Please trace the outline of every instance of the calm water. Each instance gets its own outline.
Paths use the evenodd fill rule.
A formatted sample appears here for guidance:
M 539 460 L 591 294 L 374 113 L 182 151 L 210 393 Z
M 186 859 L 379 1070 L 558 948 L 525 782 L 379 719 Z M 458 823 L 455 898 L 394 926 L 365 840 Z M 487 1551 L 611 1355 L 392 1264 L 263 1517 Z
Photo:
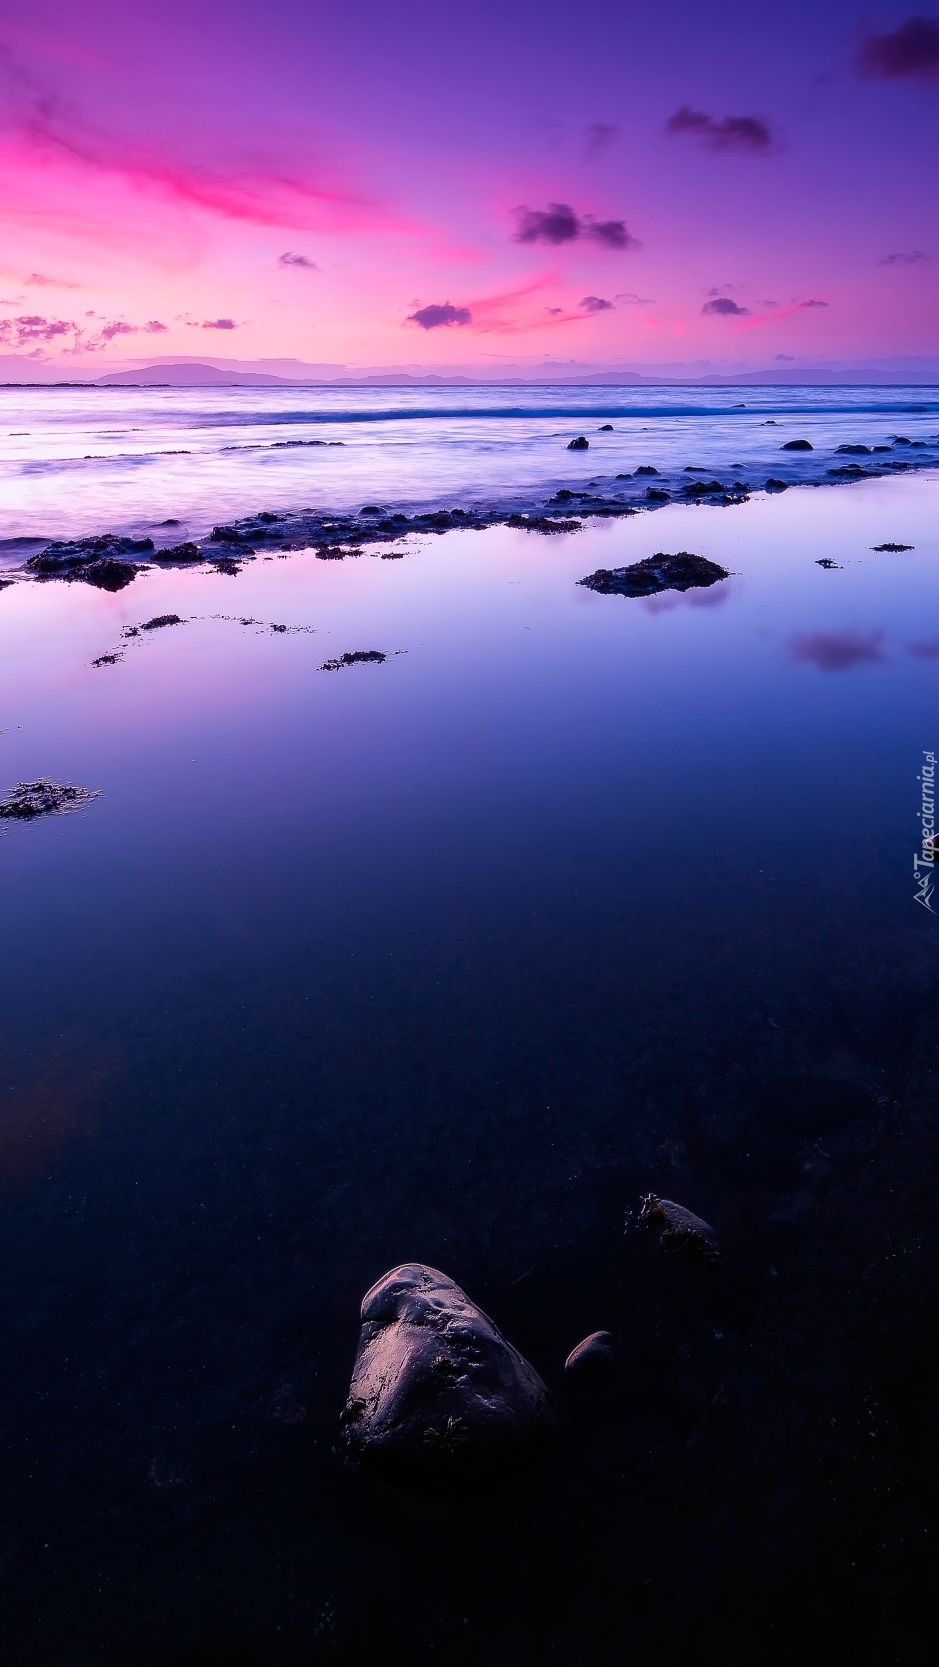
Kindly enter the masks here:
M 889 445 L 898 432 L 913 445 L 895 454 L 910 464 L 939 461 L 939 397 L 926 388 L 701 388 L 239 389 L 0 388 L 0 539 L 69 537 L 80 533 L 153 531 L 170 516 L 196 537 L 218 522 L 266 509 L 354 509 L 371 498 L 399 506 L 528 504 L 560 486 L 578 489 L 646 464 L 668 475 L 692 465 L 761 484 L 768 475 L 791 481 L 826 480 L 828 469 L 850 461 L 833 453 L 839 444 Z M 816 449 L 813 455 L 780 452 L 785 440 L 808 437 Z M 568 453 L 566 443 L 584 431 L 591 439 L 588 453 Z
M 562 1650 L 571 1521 L 585 1558 L 610 1531 L 611 1472 L 601 1453 L 535 1479 L 497 1505 L 457 1509 L 376 1489 L 344 1469 L 333 1450 L 365 1287 L 396 1260 L 424 1258 L 466 1284 L 559 1389 L 563 1356 L 586 1331 L 621 1319 L 622 1215 L 641 1185 L 694 1195 L 682 1109 L 693 1092 L 705 1141 L 730 1141 L 761 1084 L 797 1071 L 839 1078 L 881 1095 L 898 1082 L 910 1021 L 939 981 L 937 922 L 912 900 L 921 756 L 939 742 L 939 477 L 927 474 L 716 508 L 678 508 L 549 540 L 502 528 L 415 543 L 403 560 L 256 560 L 235 579 L 210 572 L 149 573 L 115 596 L 82 585 L 18 583 L 0 593 L 0 787 L 45 775 L 102 790 L 83 813 L 13 826 L 0 838 L 2 1178 L 5 1522 L 0 1540 L 8 1660 L 26 1666 L 365 1661 L 376 1638 L 387 1661 L 576 1661 Z M 186 475 L 156 461 L 138 470 L 20 474 L 5 504 L 6 526 L 66 531 L 178 508 Z M 693 549 L 733 571 L 713 589 L 637 602 L 583 591 L 577 578 L 660 550 Z M 299 482 L 280 461 L 230 465 L 213 453 L 207 520 L 259 502 L 284 501 Z M 206 448 L 205 397 L 106 392 L 93 420 L 157 412 Z M 397 417 L 386 455 L 362 423 L 371 487 L 379 457 L 416 492 L 440 446 Z M 464 423 L 447 486 L 478 478 L 481 428 L 502 418 Z M 898 419 L 870 411 L 813 418 L 863 439 Z M 366 464 L 350 451 L 314 454 L 335 494 Z M 505 445 L 539 463 L 547 419 L 526 417 Z M 59 419 L 63 458 L 98 396 L 75 394 Z M 258 395 L 211 393 L 216 413 L 258 421 Z M 389 660 L 325 673 L 327 657 L 374 647 Z M 186 623 L 127 640 L 123 628 L 172 611 Z M 648 415 L 650 455 L 660 457 L 666 419 Z M 707 431 L 717 448 L 738 419 L 725 416 Z M 888 539 L 916 546 L 904 555 L 871 552 Z

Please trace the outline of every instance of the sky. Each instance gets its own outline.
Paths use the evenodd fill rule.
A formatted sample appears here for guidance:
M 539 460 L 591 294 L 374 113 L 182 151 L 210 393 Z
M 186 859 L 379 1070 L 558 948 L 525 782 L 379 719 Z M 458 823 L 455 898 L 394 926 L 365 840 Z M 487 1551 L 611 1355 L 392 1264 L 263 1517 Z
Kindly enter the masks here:
M 757 7 L 742 0 L 581 0 L 481 0 L 457 12 L 439 0 L 139 0 L 0 0 L 0 355 L 6 368 L 16 359 L 83 368 L 177 356 L 295 357 L 326 366 L 462 365 L 478 376 L 503 364 L 798 363 L 939 353 L 936 295 L 939 275 L 939 15 L 880 0 L 790 0 L 785 7 Z

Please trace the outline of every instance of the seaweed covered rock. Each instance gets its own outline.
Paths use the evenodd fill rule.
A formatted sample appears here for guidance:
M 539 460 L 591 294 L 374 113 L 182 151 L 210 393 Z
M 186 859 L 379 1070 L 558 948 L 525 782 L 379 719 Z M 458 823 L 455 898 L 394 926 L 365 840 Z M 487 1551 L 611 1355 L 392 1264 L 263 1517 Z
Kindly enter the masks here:
M 695 587 L 707 587 L 730 576 L 728 570 L 704 557 L 684 551 L 673 554 L 660 553 L 627 567 L 612 570 L 601 569 L 579 581 L 580 585 L 602 594 L 617 594 L 633 597 L 644 597 L 669 589 L 683 591 Z
M 637 1220 L 639 1226 L 658 1233 L 660 1248 L 663 1254 L 684 1256 L 701 1262 L 716 1263 L 720 1261 L 720 1249 L 715 1231 L 709 1224 L 681 1205 L 651 1193 L 641 1199 L 641 1208 Z
M 431 1488 L 474 1488 L 517 1468 L 538 1454 L 553 1428 L 554 1414 L 548 1393 L 537 1373 L 466 1294 L 444 1274 L 423 1264 L 407 1264 L 391 1270 L 370 1289 L 362 1302 L 360 1339 L 347 1402 L 342 1415 L 344 1441 L 350 1455 L 400 1482 Z
M 152 538 L 137 539 L 110 534 L 99 536 L 73 540 L 54 541 L 26 561 L 26 568 L 34 573 L 47 576 L 64 575 L 83 569 L 93 568 L 98 572 L 102 571 L 100 563 L 140 555 L 151 555 L 155 549 Z
M 84 788 L 70 784 L 58 784 L 46 779 L 40 779 L 33 782 L 21 782 L 11 789 L 0 802 L 0 818 L 14 820 L 31 820 L 44 815 L 59 814 L 80 808 L 98 796 L 98 791 Z

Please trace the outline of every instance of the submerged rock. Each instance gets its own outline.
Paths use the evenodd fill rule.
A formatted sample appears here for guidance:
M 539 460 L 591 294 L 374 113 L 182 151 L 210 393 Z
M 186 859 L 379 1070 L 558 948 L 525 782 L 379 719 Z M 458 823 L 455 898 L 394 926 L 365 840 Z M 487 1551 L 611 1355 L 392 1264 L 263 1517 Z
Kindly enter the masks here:
M 690 588 L 709 586 L 730 576 L 728 570 L 702 556 L 683 551 L 673 554 L 660 553 L 627 567 L 613 570 L 601 569 L 579 581 L 580 585 L 602 594 L 616 594 L 635 597 L 647 596 L 669 589 L 684 591 Z
M 580 436 L 568 443 L 567 449 L 574 450 L 584 450 L 589 449 L 589 440 L 584 436 Z
M 615 1356 L 611 1332 L 602 1330 L 593 1333 L 584 1339 L 571 1351 L 565 1362 L 565 1372 L 584 1381 L 600 1380 L 609 1376 L 615 1367 Z
M 872 449 L 866 445 L 858 443 L 859 444 L 841 444 L 835 448 L 836 455 L 840 454 L 849 455 L 870 455 Z
M 362 1303 L 360 1339 L 347 1402 L 342 1415 L 344 1442 L 351 1455 L 394 1479 L 417 1486 L 470 1488 L 498 1478 L 536 1456 L 553 1430 L 554 1414 L 548 1392 L 537 1373 L 466 1294 L 443 1273 L 422 1264 L 407 1264 L 391 1270 L 369 1290 Z
M 49 814 L 62 813 L 79 808 L 98 796 L 98 792 L 69 784 L 57 784 L 44 778 L 30 783 L 18 783 L 0 802 L 0 818 L 26 820 Z
M 765 484 L 765 489 L 769 492 L 779 492 L 787 490 L 789 483 L 774 477 L 769 477 Z
M 815 449 L 812 443 L 804 439 L 797 439 L 784 443 L 780 449 L 787 451 L 811 451 Z
M 688 1256 L 693 1259 L 713 1263 L 720 1261 L 719 1245 L 714 1229 L 706 1222 L 679 1204 L 650 1193 L 641 1200 L 642 1206 L 638 1218 L 638 1225 L 659 1231 L 659 1244 L 663 1254 Z

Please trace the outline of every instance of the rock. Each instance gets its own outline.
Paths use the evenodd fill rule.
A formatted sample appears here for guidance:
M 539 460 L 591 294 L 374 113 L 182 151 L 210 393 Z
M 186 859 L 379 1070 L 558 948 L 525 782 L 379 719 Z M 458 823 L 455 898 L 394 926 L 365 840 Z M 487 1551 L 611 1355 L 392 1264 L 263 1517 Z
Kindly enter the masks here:
M 369 1290 L 362 1303 L 360 1339 L 347 1402 L 342 1415 L 343 1438 L 350 1455 L 397 1480 L 417 1486 L 471 1488 L 498 1478 L 537 1455 L 554 1428 L 554 1413 L 547 1390 L 536 1372 L 463 1291 L 443 1273 L 420 1264 L 407 1264 L 391 1270 Z
M 788 489 L 788 483 L 771 476 L 765 483 L 765 489 L 769 492 L 780 492 Z
M 360 663 L 383 663 L 388 657 L 386 653 L 376 650 L 347 652 L 334 659 L 327 660 L 319 669 L 331 671 Z
M 862 444 L 842 444 L 835 448 L 835 454 L 854 455 L 870 455 L 871 448 Z
M 167 547 L 154 551 L 153 560 L 158 561 L 191 562 L 205 559 L 199 547 L 194 542 L 185 542 L 178 545 Z
M 636 476 L 655 476 L 659 474 L 658 469 L 653 466 L 642 465 L 638 467 L 635 471 Z
M 652 502 L 664 503 L 669 501 L 670 495 L 668 491 L 660 488 L 651 487 L 647 489 L 646 495 L 647 501 Z
M 841 565 L 830 558 L 820 558 L 816 560 L 816 565 L 828 570 L 840 569 Z
M 902 543 L 888 542 L 877 546 L 871 547 L 874 552 L 881 553 L 897 553 L 906 552 L 914 549 L 915 547 Z
M 566 533 L 581 530 L 582 522 L 576 519 L 564 518 L 554 518 L 539 516 L 518 514 L 509 517 L 505 524 L 511 527 L 549 535 Z
M 616 594 L 635 597 L 647 596 L 669 589 L 683 591 L 694 587 L 709 586 L 730 576 L 727 570 L 703 557 L 684 551 L 672 555 L 660 553 L 630 566 L 614 570 L 600 569 L 577 583 L 601 594 Z
M 580 451 L 589 449 L 589 442 L 585 436 L 580 436 L 568 443 L 567 449 Z
M 117 592 L 131 583 L 141 569 L 140 565 L 105 556 L 84 566 L 66 573 L 62 576 L 68 580 L 85 582 L 110 592 Z
M 596 1381 L 609 1376 L 615 1367 L 615 1355 L 611 1333 L 602 1330 L 590 1334 L 573 1349 L 565 1362 L 565 1372 L 584 1381 Z
M 63 574 L 107 560 L 154 552 L 153 539 L 135 539 L 109 534 L 83 539 L 54 541 L 26 561 L 26 569 L 40 575 Z
M 603 425 L 599 428 L 598 432 L 614 432 L 613 424 L 608 423 Z
M 165 614 L 167 615 L 156 616 L 148 621 L 141 624 L 140 631 L 151 631 L 184 623 L 183 619 L 175 614 Z
M 685 495 L 692 496 L 699 496 L 723 493 L 727 490 L 723 484 L 716 480 L 709 481 L 693 481 L 686 484 L 684 488 Z
M 98 790 L 90 790 L 69 784 L 57 784 L 44 778 L 33 782 L 17 784 L 0 803 L 0 818 L 24 820 L 30 820 L 43 815 L 61 813 L 80 808 L 98 796 Z
M 784 443 L 780 449 L 787 451 L 810 451 L 814 450 L 812 443 L 804 439 L 798 439 Z
M 681 1205 L 650 1193 L 641 1200 L 642 1207 L 638 1217 L 638 1225 L 659 1231 L 659 1244 L 663 1254 L 688 1256 L 696 1260 L 712 1263 L 720 1261 L 719 1245 L 713 1228 Z

